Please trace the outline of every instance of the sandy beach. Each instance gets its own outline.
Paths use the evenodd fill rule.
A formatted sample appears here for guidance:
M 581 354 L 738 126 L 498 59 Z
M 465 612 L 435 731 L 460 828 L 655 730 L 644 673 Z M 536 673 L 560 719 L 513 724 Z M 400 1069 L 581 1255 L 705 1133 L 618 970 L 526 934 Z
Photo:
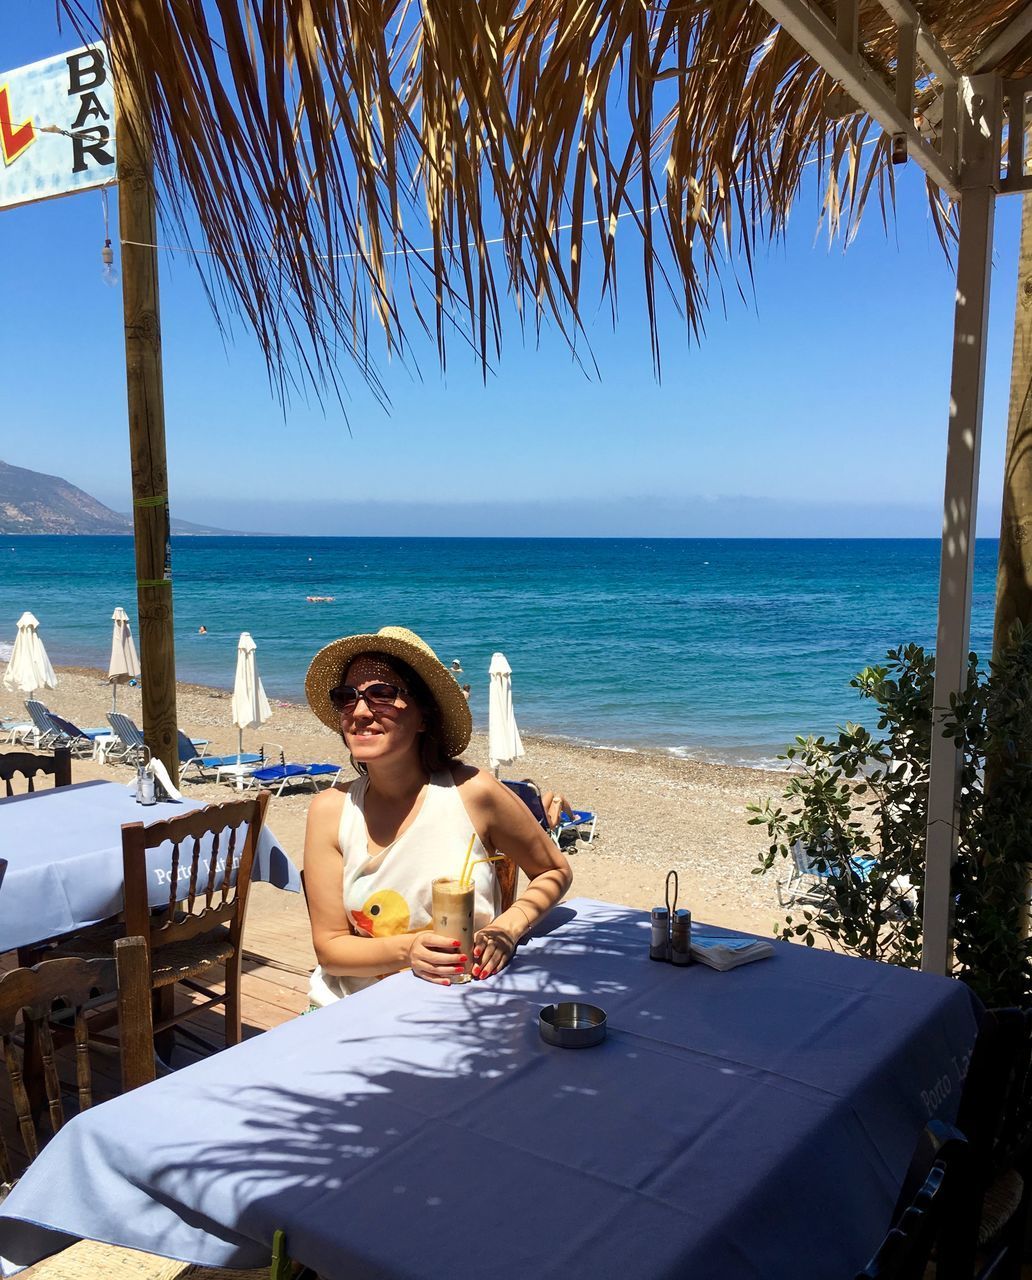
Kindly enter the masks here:
M 673 867 L 680 877 L 680 905 L 689 906 L 698 920 L 770 935 L 779 913 L 773 878 L 751 875 L 764 840 L 763 830 L 747 825 L 746 804 L 780 792 L 786 778 L 781 774 L 680 759 L 665 753 L 613 751 L 524 736 L 525 758 L 505 771 L 507 777 L 532 777 L 542 789 L 561 790 L 575 806 L 598 813 L 596 835 L 590 846 L 581 842 L 571 854 L 575 894 L 643 908 L 662 902 L 665 873 Z M 261 740 L 281 744 L 288 760 L 346 762 L 341 741 L 317 721 L 307 706 L 273 700 L 273 718 L 260 730 L 245 734 L 245 750 L 256 750 Z M 230 691 L 180 683 L 177 700 L 180 727 L 193 736 L 210 739 L 209 754 L 235 752 L 238 732 L 230 724 Z M 83 727 L 102 726 L 112 698 L 102 671 L 80 668 L 58 668 L 59 685 L 43 699 L 50 708 Z M 273 798 L 267 820 L 280 841 L 300 866 L 310 792 L 303 790 Z M 117 764 L 100 765 L 88 759 L 73 761 L 74 780 L 131 778 L 131 769 Z M 255 910 L 288 910 L 288 896 L 256 885 Z M 123 686 L 118 693 L 118 708 L 141 723 L 140 690 Z M 487 768 L 487 735 L 476 733 L 463 759 Z M 214 800 L 227 797 L 226 786 L 185 781 L 188 793 Z M 18 699 L 5 693 L 0 706 L 15 717 L 23 709 Z

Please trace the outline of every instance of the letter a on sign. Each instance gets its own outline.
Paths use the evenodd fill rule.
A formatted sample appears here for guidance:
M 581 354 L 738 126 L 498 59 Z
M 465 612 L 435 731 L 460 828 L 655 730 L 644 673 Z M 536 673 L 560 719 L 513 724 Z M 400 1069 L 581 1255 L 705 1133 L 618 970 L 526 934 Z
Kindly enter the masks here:
M 116 159 L 114 141 L 114 92 L 106 46 L 96 44 L 0 74 L 0 208 L 29 203 L 100 186 L 112 185 L 116 180 Z

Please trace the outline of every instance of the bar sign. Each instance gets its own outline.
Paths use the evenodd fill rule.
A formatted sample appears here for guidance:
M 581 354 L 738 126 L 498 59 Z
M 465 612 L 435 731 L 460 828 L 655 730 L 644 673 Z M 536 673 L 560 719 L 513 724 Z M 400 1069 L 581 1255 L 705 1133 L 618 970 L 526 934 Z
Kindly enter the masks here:
M 0 208 L 25 204 L 115 183 L 116 163 L 114 131 L 114 92 L 106 47 L 98 43 L 7 72 L 0 72 Z

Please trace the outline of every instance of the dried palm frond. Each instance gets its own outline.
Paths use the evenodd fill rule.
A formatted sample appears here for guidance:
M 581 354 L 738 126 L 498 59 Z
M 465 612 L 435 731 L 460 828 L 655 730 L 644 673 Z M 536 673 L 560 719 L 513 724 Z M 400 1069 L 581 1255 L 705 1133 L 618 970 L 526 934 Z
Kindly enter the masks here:
M 219 268 L 210 293 L 217 307 L 231 299 L 253 327 L 274 373 L 297 368 L 317 387 L 336 382 L 340 352 L 350 354 L 377 386 L 369 351 L 373 323 L 385 334 L 387 351 L 405 353 L 407 321 L 434 333 L 443 364 L 450 332 L 471 342 L 486 366 L 499 348 L 506 298 L 537 325 L 547 319 L 575 340 L 586 288 L 615 304 L 619 241 L 637 240 L 657 361 L 657 280 L 675 288 L 691 331 L 701 328 L 711 280 L 740 261 L 748 274 L 757 243 L 781 235 L 807 165 L 814 165 L 824 193 L 822 214 L 832 233 L 854 229 L 873 191 L 885 215 L 892 198 L 891 163 L 876 126 L 842 99 L 834 84 L 757 3 L 741 0 L 398 0 L 96 0 L 113 57 L 149 101 L 156 167 L 169 212 L 183 231 L 196 224 Z M 948 53 L 963 67 L 1021 7 L 1022 0 L 930 0 L 921 13 Z M 892 76 L 893 30 L 879 4 L 865 0 L 860 9 L 861 46 L 873 66 Z M 83 0 L 59 0 L 81 25 Z M 1010 58 L 1014 74 L 1031 62 L 1028 49 Z

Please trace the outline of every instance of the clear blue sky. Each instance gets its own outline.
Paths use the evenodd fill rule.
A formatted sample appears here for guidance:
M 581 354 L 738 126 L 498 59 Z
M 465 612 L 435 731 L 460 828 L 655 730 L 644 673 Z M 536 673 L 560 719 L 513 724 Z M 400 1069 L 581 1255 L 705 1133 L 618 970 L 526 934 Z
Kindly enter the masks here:
M 186 255 L 162 255 L 161 282 L 172 515 L 231 528 L 286 533 L 937 536 L 941 517 L 954 282 L 929 220 L 922 175 L 910 164 L 899 174 L 896 224 L 887 237 L 874 204 L 848 251 L 815 236 L 817 201 L 812 189 L 797 205 L 788 241 L 760 256 L 753 299 L 744 304 L 728 278 L 725 311 L 715 290 L 702 345 L 690 345 L 671 305 L 662 311 L 663 381 L 653 375 L 634 235 L 625 229 L 619 323 L 614 332 L 607 307 L 588 321 L 588 336 L 601 376 L 585 376 L 556 332 L 524 338 L 515 322 L 508 326 L 501 362 L 485 386 L 475 359 L 453 342 L 445 376 L 430 344 L 417 347 L 419 374 L 396 363 L 384 370 L 391 410 L 383 412 L 354 371 L 345 367 L 350 430 L 338 408 L 291 404 L 285 415 L 269 388 L 261 354 L 243 326 L 225 346 Z M 0 460 L 63 476 L 120 511 L 130 508 L 120 291 L 102 283 L 100 254 L 104 233 L 99 192 L 0 212 L 0 342 L 5 353 Z M 1006 422 L 1020 203 L 1011 195 L 998 202 L 979 533 L 997 535 Z M 75 47 L 74 33 L 57 31 L 52 5 L 22 6 L 0 46 L 0 72 Z

